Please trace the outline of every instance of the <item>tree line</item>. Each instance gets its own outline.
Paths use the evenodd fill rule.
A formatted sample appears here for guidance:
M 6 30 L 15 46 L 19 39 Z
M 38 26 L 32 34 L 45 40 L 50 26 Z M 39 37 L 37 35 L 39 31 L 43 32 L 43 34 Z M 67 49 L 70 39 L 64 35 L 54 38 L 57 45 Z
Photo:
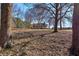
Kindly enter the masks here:
M 73 4 L 64 3 L 60 4 L 62 3 L 47 3 L 49 4 L 43 3 L 35 3 L 37 4 L 32 4 L 32 8 L 30 8 L 27 10 L 26 11 L 24 15 L 25 21 L 25 22 L 29 22 L 29 23 L 33 22 L 42 23 L 43 22 L 44 23 L 48 23 L 48 27 L 50 28 L 50 26 L 54 26 L 51 28 L 54 28 L 54 32 L 55 32 L 59 31 L 56 29 L 58 29 L 58 25 L 60 25 L 60 29 L 62 29 L 62 25 L 66 23 L 65 19 L 66 21 L 66 18 L 68 22 L 72 23 L 72 19 L 73 9 Z M 19 7 L 17 11 L 15 11 L 17 6 L 15 4 L 14 8 L 15 9 L 13 9 L 17 16 L 18 17 L 22 16 L 23 12 L 24 11 L 19 10 L 21 9 Z M 25 3 L 24 4 L 27 8 L 27 4 Z M 16 12 L 17 12 L 17 13 L 16 14 Z

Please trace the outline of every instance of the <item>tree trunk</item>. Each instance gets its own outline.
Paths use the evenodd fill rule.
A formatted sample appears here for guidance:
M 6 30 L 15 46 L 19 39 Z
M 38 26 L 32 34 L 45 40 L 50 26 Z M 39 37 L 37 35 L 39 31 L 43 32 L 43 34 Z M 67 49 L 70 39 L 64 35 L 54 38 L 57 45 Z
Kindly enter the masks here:
M 50 29 L 50 22 L 48 28 Z
M 55 20 L 54 28 L 54 32 L 55 32 L 59 31 L 57 30 L 58 22 L 58 11 L 59 3 L 56 3 L 56 9 Z
M 0 30 L 1 28 L 1 2 L 0 4 Z
M 60 18 L 60 30 L 62 30 L 62 20 Z
M 60 30 L 62 30 L 62 19 L 60 19 Z M 61 11 L 62 11 L 62 8 L 60 9 L 60 18 L 62 13 Z M 60 6 L 61 7 L 61 6 Z
M 58 22 L 59 21 L 55 20 L 54 28 L 54 32 L 58 32 L 57 28 Z
M 0 46 L 3 47 L 4 47 L 5 42 L 9 39 L 8 32 L 8 23 L 10 12 L 10 7 L 9 9 L 10 5 L 11 4 L 6 3 L 2 3 L 1 6 L 1 27 L 0 40 Z
M 73 19 L 73 30 L 72 43 L 72 51 L 75 55 L 79 55 L 79 4 L 77 3 L 78 4 L 74 4 L 74 8 Z

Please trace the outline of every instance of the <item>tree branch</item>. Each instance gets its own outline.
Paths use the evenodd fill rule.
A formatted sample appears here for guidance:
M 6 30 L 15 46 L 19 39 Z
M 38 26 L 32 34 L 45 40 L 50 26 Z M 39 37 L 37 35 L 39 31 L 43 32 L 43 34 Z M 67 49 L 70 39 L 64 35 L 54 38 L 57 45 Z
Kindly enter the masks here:
M 63 16 L 61 16 L 58 20 L 62 19 L 66 14 L 68 11 L 69 13 L 68 9 L 73 5 L 70 5 L 65 12 Z

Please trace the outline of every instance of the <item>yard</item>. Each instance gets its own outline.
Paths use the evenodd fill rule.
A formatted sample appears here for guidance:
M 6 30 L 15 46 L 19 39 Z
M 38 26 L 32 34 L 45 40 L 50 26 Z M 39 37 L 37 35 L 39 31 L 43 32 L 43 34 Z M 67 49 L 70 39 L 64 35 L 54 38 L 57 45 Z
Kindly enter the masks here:
M 59 30 L 59 32 L 55 33 L 51 32 L 54 30 L 43 29 L 45 30 L 39 30 L 41 29 L 37 30 L 38 29 L 34 30 L 21 30 L 17 29 L 19 30 L 14 30 L 12 35 L 11 40 L 12 47 L 8 49 L 0 49 L 0 55 L 6 55 L 4 56 L 11 55 L 13 56 L 18 55 L 16 56 L 20 55 L 23 56 L 21 55 L 25 56 L 23 55 L 30 56 L 65 56 L 69 55 L 69 51 L 71 50 L 69 50 L 71 46 L 72 38 L 72 31 L 70 30 Z

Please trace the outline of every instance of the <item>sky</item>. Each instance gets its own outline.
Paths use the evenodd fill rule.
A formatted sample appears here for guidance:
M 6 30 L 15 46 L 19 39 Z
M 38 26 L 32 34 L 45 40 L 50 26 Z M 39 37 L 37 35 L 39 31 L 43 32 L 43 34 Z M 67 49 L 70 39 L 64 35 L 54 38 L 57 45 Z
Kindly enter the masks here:
M 17 17 L 17 16 L 18 11 L 17 13 L 18 9 L 20 11 L 20 15 L 18 17 L 22 19 L 24 22 L 25 18 L 24 17 L 27 10 L 33 7 L 33 4 L 29 3 L 14 3 L 13 6 L 13 10 L 12 8 L 13 14 L 11 14 L 15 17 Z M 66 20 L 64 21 L 66 22 L 64 26 L 67 27 L 71 27 L 73 25 Z M 51 25 L 51 27 L 52 27 L 52 26 Z
M 13 16 L 17 17 L 16 12 L 17 14 L 18 8 L 21 12 L 21 13 L 19 17 L 23 20 L 24 20 L 24 16 L 26 11 L 31 8 L 32 8 L 32 4 L 26 4 L 20 3 L 16 3 L 14 4 L 13 5 Z

